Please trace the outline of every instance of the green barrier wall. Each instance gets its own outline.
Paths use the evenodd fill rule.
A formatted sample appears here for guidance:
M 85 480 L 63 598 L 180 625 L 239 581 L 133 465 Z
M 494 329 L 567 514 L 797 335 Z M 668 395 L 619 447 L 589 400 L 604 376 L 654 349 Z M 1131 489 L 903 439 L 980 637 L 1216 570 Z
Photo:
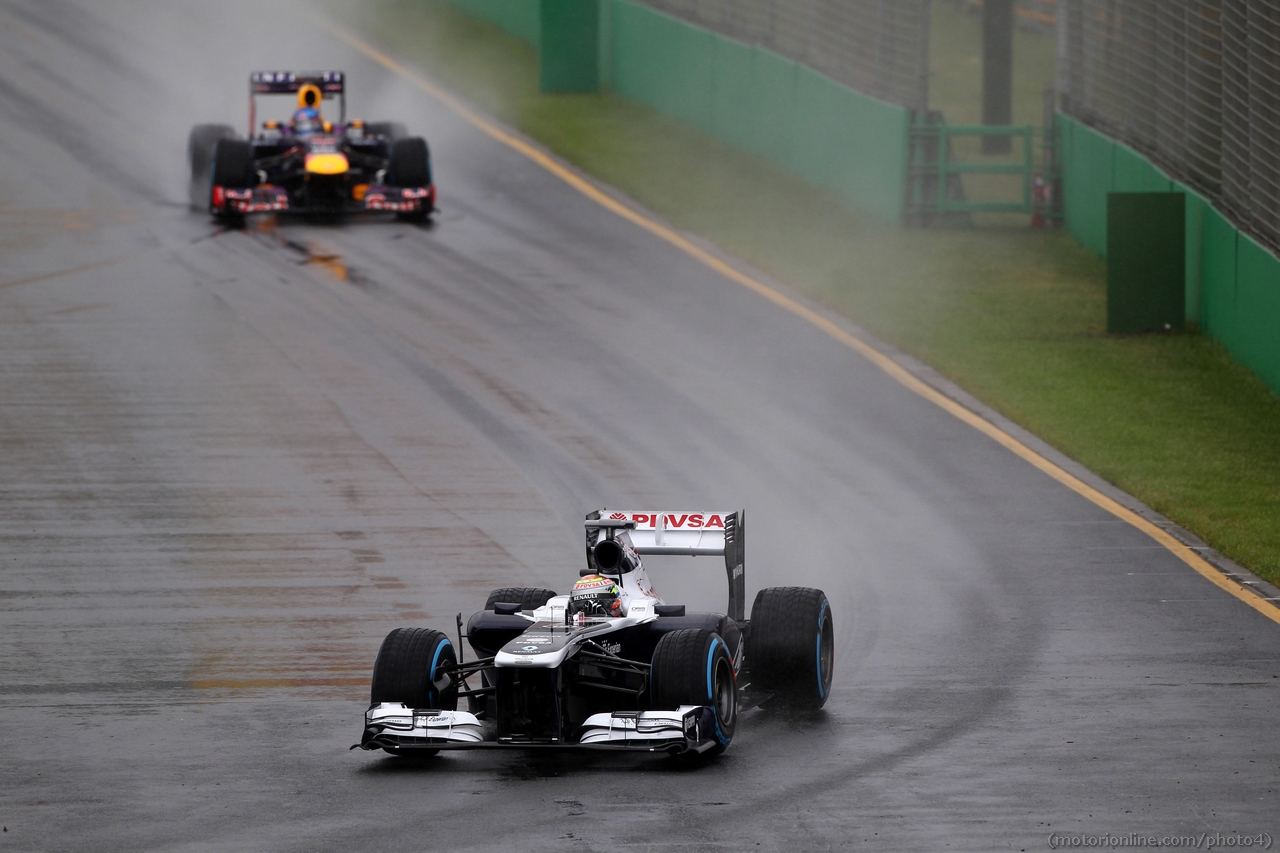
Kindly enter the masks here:
M 778 54 L 734 41 L 628 0 L 598 0 L 597 75 L 602 85 L 715 136 L 736 147 L 765 158 L 835 193 L 881 222 L 901 223 L 905 199 L 911 112 L 906 108 L 876 100 Z M 587 49 L 574 29 L 579 16 L 545 34 L 549 43 L 544 46 L 541 19 L 557 22 L 564 16 L 556 5 L 567 0 L 450 0 L 460 9 L 540 48 L 540 54 L 569 51 L 573 57 L 540 55 L 540 85 L 547 91 L 588 91 L 591 65 L 582 56 Z
M 1274 388 L 1280 391 L 1280 264 L 1274 255 L 1246 235 L 1240 234 L 1237 240 L 1235 287 L 1236 307 L 1234 322 L 1234 334 L 1225 343 L 1239 360 L 1255 369 Z
M 1236 261 L 1239 233 L 1217 210 L 1210 210 L 1205 216 L 1203 239 L 1201 307 L 1202 326 L 1222 341 L 1236 338 L 1236 288 L 1237 272 Z
M 1183 330 L 1185 322 L 1185 198 L 1167 189 L 1154 191 L 1119 191 L 1108 194 L 1107 329 L 1109 333 L 1145 332 L 1166 329 Z
M 1280 392 L 1280 259 L 1236 228 L 1204 198 L 1168 177 L 1135 151 L 1066 116 L 1059 113 L 1064 179 L 1064 202 L 1066 225 L 1074 237 L 1098 254 L 1106 256 L 1106 193 L 1114 191 L 1183 191 L 1186 199 L 1185 234 L 1185 286 L 1187 319 L 1224 344 L 1235 358 L 1258 373 L 1274 389 Z
M 473 17 L 492 23 L 511 35 L 537 47 L 539 42 L 540 0 L 450 0 L 451 3 Z
M 802 65 L 760 48 L 747 46 L 628 0 L 601 0 L 602 78 L 618 93 L 699 128 L 732 145 L 765 158 L 842 197 L 880 221 L 900 223 L 904 206 L 911 111 L 868 97 Z
M 619 94 L 648 105 L 677 119 L 710 131 L 714 78 L 715 37 L 710 32 L 690 26 L 671 26 L 673 20 L 632 3 L 613 3 L 612 33 L 602 34 L 610 48 L 612 88 Z
M 556 0 L 541 4 L 539 20 L 539 89 L 543 92 L 596 92 L 599 88 L 598 58 L 599 6 L 598 0 Z
M 725 38 L 628 0 L 598 0 L 598 80 L 619 93 L 693 125 L 741 149 L 755 153 L 831 191 L 882 222 L 901 223 L 905 197 L 911 115 L 908 109 L 873 99 L 779 55 Z M 1059 113 L 1066 225 L 1078 241 L 1105 258 L 1107 251 L 1107 192 L 1183 192 L 1185 196 L 1185 318 L 1225 344 L 1229 351 L 1280 391 L 1280 260 L 1230 224 L 1206 200 L 1165 175 L 1138 153 Z M 460 9 L 538 47 L 543 4 L 557 0 L 451 0 Z
M 747 109 L 752 111 L 752 132 L 745 142 L 748 149 L 784 167 L 791 167 L 791 143 L 796 131 L 794 111 L 796 63 L 761 48 L 753 48 L 752 76 L 753 98 Z

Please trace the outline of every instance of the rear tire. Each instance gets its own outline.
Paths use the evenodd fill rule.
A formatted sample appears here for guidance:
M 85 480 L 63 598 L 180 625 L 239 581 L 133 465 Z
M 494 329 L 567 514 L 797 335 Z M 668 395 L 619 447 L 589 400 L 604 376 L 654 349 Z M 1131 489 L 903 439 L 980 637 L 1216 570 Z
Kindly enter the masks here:
M 244 189 L 253 187 L 256 183 L 256 175 L 253 170 L 252 149 L 249 141 L 233 139 L 221 139 L 216 142 L 213 153 L 210 183 L 210 192 L 213 186 L 220 186 L 231 189 Z M 213 211 L 211 195 L 207 206 L 222 221 L 238 221 L 244 219 L 240 215 L 232 213 Z
M 212 183 L 226 187 L 239 189 L 252 187 L 257 181 L 253 170 L 252 151 L 249 141 L 234 139 L 222 139 L 217 141 L 213 149 L 212 168 Z
M 753 683 L 773 692 L 785 703 L 815 710 L 822 707 L 829 695 L 834 667 L 834 630 L 830 603 L 822 590 L 795 587 L 764 588 L 757 595 L 752 607 L 751 628 L 746 650 L 746 661 Z
M 705 629 L 680 629 L 663 635 L 654 649 L 650 673 L 650 708 L 670 711 L 682 705 L 711 706 L 715 712 L 714 746 L 710 754 L 721 754 L 731 742 L 736 724 L 737 692 L 735 675 L 726 644 L 718 634 Z
M 210 174 L 216 143 L 223 139 L 235 139 L 235 130 L 228 125 L 202 124 L 192 128 L 188 141 L 188 160 L 190 168 L 190 195 L 192 206 L 198 208 L 203 207 L 208 198 Z
M 483 609 L 492 610 L 497 602 L 519 604 L 522 610 L 531 611 L 546 604 L 557 593 L 549 589 L 535 588 L 500 588 L 490 593 Z
M 444 673 L 457 662 L 456 653 L 448 637 L 440 631 L 424 628 L 397 628 L 390 632 L 381 645 L 374 667 L 371 689 L 371 705 L 386 702 L 399 702 L 413 709 L 457 710 L 458 690 L 456 682 Z

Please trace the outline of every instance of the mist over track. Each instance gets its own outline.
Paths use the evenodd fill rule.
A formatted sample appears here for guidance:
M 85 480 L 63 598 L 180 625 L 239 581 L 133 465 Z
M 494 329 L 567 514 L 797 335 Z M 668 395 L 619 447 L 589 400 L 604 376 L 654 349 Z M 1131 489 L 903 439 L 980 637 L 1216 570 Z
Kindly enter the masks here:
M 829 337 L 594 204 L 326 32 L 302 3 L 0 0 L 0 660 L 0 850 L 617 850 L 1035 849 L 1053 832 L 1171 835 L 1271 831 L 1280 808 L 1280 627 L 1214 587 L 1162 548 L 914 394 Z M 822 716 L 798 721 L 759 708 L 747 713 L 723 758 L 694 772 L 663 759 L 523 753 L 452 754 L 419 765 L 346 749 L 358 739 L 374 654 L 391 627 L 420 624 L 447 630 L 497 586 L 569 586 L 582 560 L 581 516 L 600 505 L 661 509 L 747 507 L 747 588 L 799 583 L 824 588 L 833 603 L 838 646 L 834 694 Z M 347 70 L 351 116 L 404 122 L 431 142 L 443 211 L 432 228 L 375 218 L 334 222 L 262 221 L 228 232 L 186 207 L 185 134 L 198 121 L 245 122 L 248 72 L 267 68 Z M 722 563 L 654 560 L 653 579 L 668 601 L 713 609 L 725 599 Z

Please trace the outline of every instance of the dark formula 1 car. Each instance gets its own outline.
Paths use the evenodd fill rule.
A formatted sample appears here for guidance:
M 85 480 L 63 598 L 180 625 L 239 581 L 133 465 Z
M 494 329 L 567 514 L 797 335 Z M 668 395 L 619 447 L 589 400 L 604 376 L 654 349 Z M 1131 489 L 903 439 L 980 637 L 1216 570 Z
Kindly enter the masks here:
M 250 138 L 241 140 L 228 125 L 196 125 L 189 137 L 192 205 L 209 209 L 219 220 L 234 221 L 252 213 L 281 212 L 337 214 L 356 211 L 390 211 L 409 219 L 425 219 L 435 208 L 435 194 L 428 146 L 422 138 L 406 136 L 402 125 L 390 122 L 372 123 L 346 119 L 344 73 L 254 72 L 250 77 Z M 255 133 L 258 96 L 289 95 L 296 97 L 298 109 L 288 121 L 266 120 Z M 326 120 L 321 111 L 324 101 L 337 99 L 340 113 L 336 124 Z
M 744 512 L 600 512 L 587 516 L 587 565 L 570 595 L 543 589 L 499 588 L 468 622 L 465 637 L 479 659 L 467 661 L 444 633 L 426 628 L 399 628 L 388 634 L 377 655 L 361 747 L 401 755 L 429 755 L 439 750 L 493 747 L 552 747 L 716 754 L 728 747 L 736 727 L 739 689 L 777 697 L 794 707 L 816 709 L 826 702 L 832 681 L 834 641 L 831 607 L 821 590 L 795 587 L 766 588 L 756 595 L 750 622 L 744 618 Z M 687 613 L 684 605 L 663 603 L 645 575 L 641 555 L 723 555 L 729 583 L 728 613 Z

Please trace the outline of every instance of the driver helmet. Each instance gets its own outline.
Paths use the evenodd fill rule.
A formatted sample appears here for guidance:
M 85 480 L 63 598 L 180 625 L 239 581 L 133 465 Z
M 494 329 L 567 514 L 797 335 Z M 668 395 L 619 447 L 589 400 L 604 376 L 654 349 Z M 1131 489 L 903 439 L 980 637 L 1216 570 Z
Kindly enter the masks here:
M 318 107 L 322 96 L 318 87 L 313 84 L 305 84 L 298 90 L 298 108 L 293 115 L 292 122 L 294 133 L 300 135 L 305 135 L 318 132 L 324 128 L 324 122 Z
M 577 580 L 571 593 L 570 614 L 580 613 L 590 616 L 623 616 L 621 590 L 613 580 L 597 575 L 590 575 Z

